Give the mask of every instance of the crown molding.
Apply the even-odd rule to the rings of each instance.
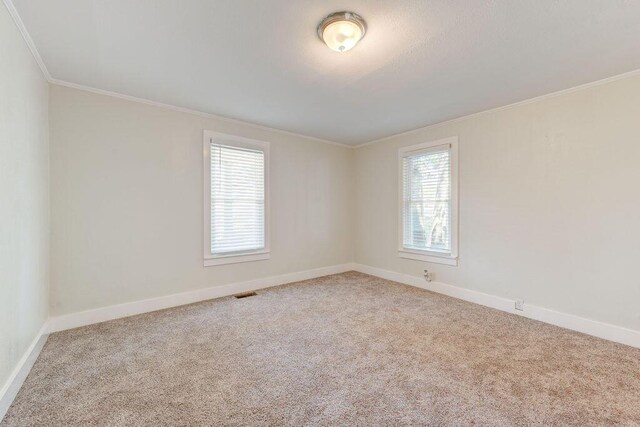
[[[159,102],[115,92],[78,84],[57,79],[51,78],[48,83],[56,85],[121,99],[129,101],[166,109],[187,114],[194,115],[202,117],[250,127],[256,129],[264,130],[305,139],[316,142],[352,149],[355,148],[353,146],[311,136],[257,124],[227,117]]]
[[[33,41],[29,34],[12,1],[13,0],[3,0],[3,2],[23,38],[32,54],[44,77],[47,81],[51,81],[52,78]]]
[[[264,130],[305,139],[311,141],[319,142],[336,146],[352,149],[353,146],[333,141],[257,124],[227,117],[163,103],[105,90],[56,79],[51,76],[19,14],[12,0],[2,0],[5,6],[38,65],[45,79],[51,84],[62,86],[126,100],[171,110],[184,113],[250,127],[256,129]]]
[[[634,76],[640,76],[640,69],[636,69],[631,71],[569,88],[557,91],[509,104],[477,112],[414,129],[395,134],[360,144],[352,146],[355,149],[360,148],[390,140],[394,138],[419,132],[445,125],[458,122],[507,109],[529,104],[571,93],[606,84]]]
[[[443,121],[355,145],[346,144],[302,134],[222,116],[132,96],[56,79],[51,76],[15,7],[12,0],[2,0],[47,81],[53,84],[126,100],[198,116],[251,127],[255,129],[270,131],[345,148],[354,149],[360,148],[390,140],[394,138],[419,132],[445,125],[458,122],[507,109],[541,101],[563,95],[602,85],[626,78],[640,75],[640,69],[634,70],[613,76],[535,97]]]

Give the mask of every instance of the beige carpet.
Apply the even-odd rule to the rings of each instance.
[[[354,425],[640,425],[640,350],[613,343],[417,289],[357,273],[346,273],[260,291],[257,296],[244,299],[224,298],[52,334],[2,425]]]

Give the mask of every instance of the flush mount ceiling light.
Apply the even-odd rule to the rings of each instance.
[[[347,12],[343,11],[334,13],[323,19],[318,26],[317,31],[319,38],[331,49],[337,52],[344,52],[351,49],[364,37],[367,28],[365,22],[362,17],[352,12]]]

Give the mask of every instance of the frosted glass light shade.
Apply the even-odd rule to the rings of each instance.
[[[322,21],[318,27],[318,35],[325,43],[329,48],[337,52],[345,52],[353,48],[362,38],[366,31],[366,25],[363,19],[358,15],[351,12],[339,12],[328,16]]]

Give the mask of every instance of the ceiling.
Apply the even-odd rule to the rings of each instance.
[[[55,79],[214,114],[346,144],[355,145],[416,128],[556,91],[640,68],[640,1],[630,0],[246,0],[12,0],[49,71]],[[338,10],[351,10],[365,17],[369,30],[357,48],[342,54],[331,51],[316,37],[316,25],[325,15]]]

